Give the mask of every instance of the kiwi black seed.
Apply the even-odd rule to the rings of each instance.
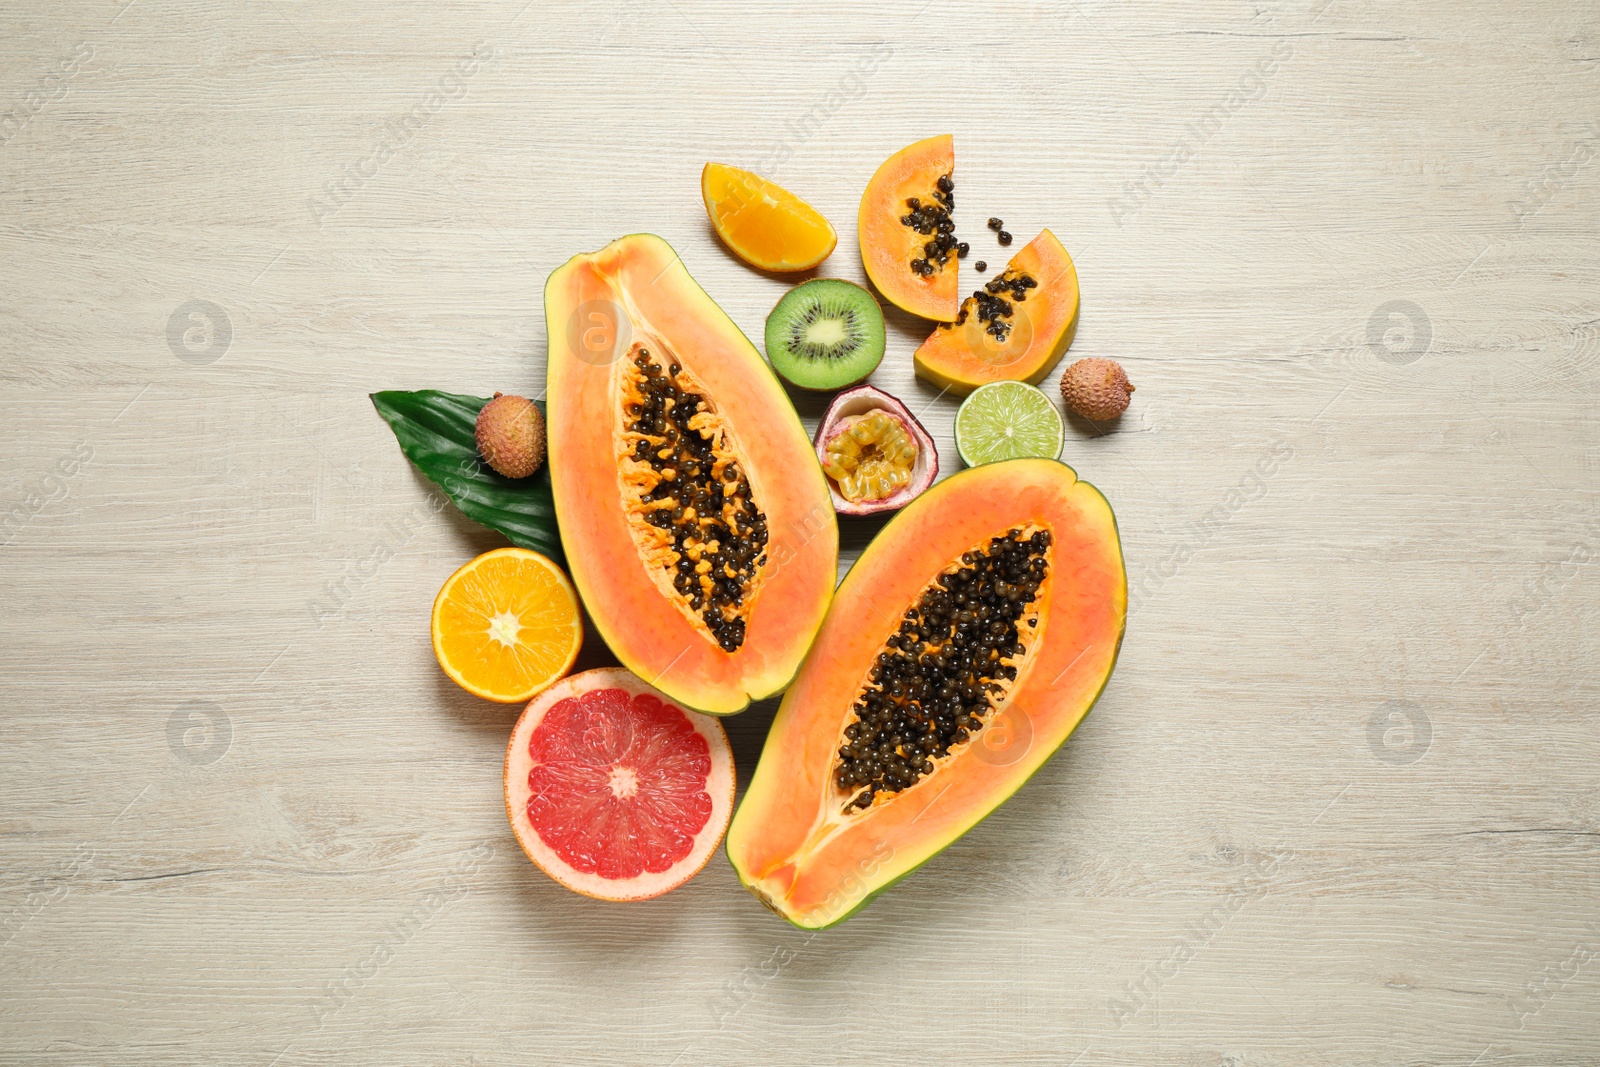
[[[836,279],[814,279],[793,288],[781,298],[766,320],[765,340],[768,357],[777,373],[792,384],[807,389],[828,391],[841,389],[865,379],[878,365],[884,353],[886,337],[882,311],[872,294],[854,283]]]

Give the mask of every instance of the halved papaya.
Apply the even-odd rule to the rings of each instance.
[[[958,261],[950,212],[953,207],[953,136],[941,135],[915,143],[894,154],[878,168],[864,192],[858,216],[858,236],[865,269],[874,286],[888,301],[917,316],[942,321],[955,320],[958,312]]]
[[[1020,459],[968,469],[935,486],[902,510],[867,548],[840,587],[804,667],[785,696],[727,838],[727,853],[743,884],[769,908],[798,927],[819,928],[838,922],[962,835],[1018,789],[1066,739],[1098,698],[1114,666],[1125,624],[1126,578],[1114,516],[1103,495],[1055,460]]]
[[[1048,228],[1015,255],[1004,270],[963,301],[955,321],[939,325],[913,355],[916,374],[961,396],[994,380],[1020,380],[1037,384],[1071,344],[1078,320],[1080,300],[1078,280],[1071,256]]]
[[[797,414],[764,360],[740,330],[693,280],[671,247],[659,237],[641,234],[621,238],[598,252],[576,256],[552,273],[546,285],[548,448],[552,488],[560,533],[573,580],[601,636],[626,667],[679,703],[712,714],[729,714],[783,688],[795,674],[825,614],[837,575],[837,527],[827,485]]]

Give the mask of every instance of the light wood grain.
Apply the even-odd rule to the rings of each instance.
[[[593,3],[18,2],[0,12],[0,112],[51,96],[24,125],[0,123],[0,514],[23,515],[0,532],[0,683],[7,723],[0,775],[0,1062],[22,1064],[711,1064],[1568,1065],[1600,1063],[1600,671],[1600,423],[1600,10],[1575,0],[934,4]],[[843,927],[815,936],[784,927],[743,893],[720,857],[683,890],[647,905],[613,908],[563,892],[523,860],[504,825],[499,766],[512,715],[456,691],[431,662],[424,612],[445,575],[499,538],[438,507],[365,399],[373,388],[543,389],[543,278],[567,257],[639,229],[660,233],[752,338],[785,284],[734,262],[708,232],[696,181],[706,159],[762,166],[824,211],[841,231],[827,274],[862,280],[853,222],[860,190],[878,161],[905,142],[955,130],[963,232],[998,213],[1022,240],[1049,225],[1075,256],[1085,295],[1074,355],[1118,358],[1139,389],[1124,424],[1106,435],[1074,424],[1064,455],[1117,509],[1136,600],[1119,668],[1097,709],[1057,758],[993,818]],[[922,410],[951,469],[954,403],[909,373],[925,324],[891,311],[890,354],[873,381]],[[315,199],[375,151],[383,131],[476,53],[480,63],[320,226]],[[167,343],[168,317],[190,299],[225,308],[233,340],[214,363],[184,362]],[[1414,304],[1432,340],[1416,360],[1398,362],[1369,322],[1390,301]],[[773,711],[770,701],[727,723],[747,775]],[[847,563],[880,524],[844,522]],[[1428,740],[1380,717],[1398,708],[1427,720]],[[1004,259],[984,231],[973,258]],[[795,397],[811,427],[822,402]]]

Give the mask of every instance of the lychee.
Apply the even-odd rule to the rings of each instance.
[[[1134,387],[1129,381],[1122,367],[1114,361],[1097,358],[1085,358],[1074,363],[1066,369],[1061,380],[1061,391],[1068,409],[1083,418],[1096,422],[1110,421],[1117,418],[1127,409]]]
[[[476,420],[475,435],[479,453],[493,470],[508,478],[527,478],[537,471],[545,460],[546,434],[544,417],[535,404],[525,397],[497,393],[483,406]]]

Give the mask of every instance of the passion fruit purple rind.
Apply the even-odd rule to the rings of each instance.
[[[934,482],[939,469],[937,452],[931,435],[900,400],[868,384],[838,393],[823,416],[814,443],[819,463],[823,466],[836,512],[845,515],[868,515],[897,510],[916,498]],[[897,456],[902,456],[907,442],[916,450],[906,471]],[[881,497],[872,491],[873,486],[887,487],[891,490]],[[867,440],[846,440],[853,429],[856,437]],[[860,462],[862,454],[869,458],[867,465]]]

